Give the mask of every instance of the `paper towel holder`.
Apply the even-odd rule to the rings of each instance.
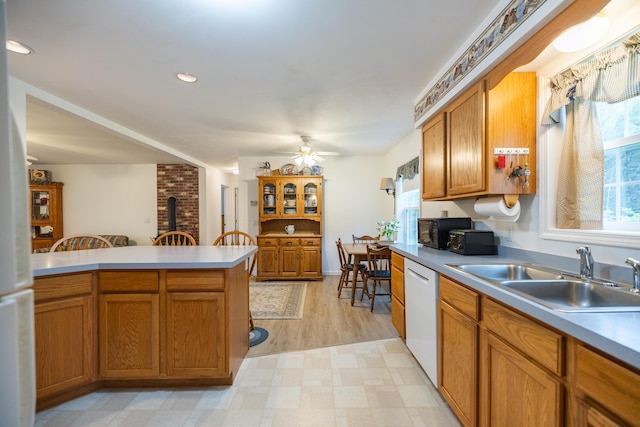
[[[505,203],[508,208],[512,208],[515,206],[519,199],[519,195],[517,194],[504,194],[503,197]]]

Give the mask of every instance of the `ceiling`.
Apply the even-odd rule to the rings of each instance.
[[[310,145],[317,151],[331,151],[346,155],[382,155],[413,130],[413,107],[419,95],[498,4],[505,5],[509,0],[390,1],[386,0],[130,0],[118,3],[112,0],[7,0],[8,38],[28,44],[36,53],[26,56],[9,53],[9,74],[47,93],[47,101],[58,100],[63,109],[31,96],[27,97],[27,151],[42,164],[70,164],[191,163],[229,170],[236,168],[238,157],[255,156],[264,158],[298,150],[301,135],[311,135]],[[615,30],[626,31],[640,23],[640,4],[635,0],[612,0],[606,8]],[[568,61],[549,48],[526,69],[549,76],[589,53],[577,52]],[[179,72],[189,72],[200,78],[195,84],[181,83],[174,75]]]
[[[303,0],[133,0],[118,2],[111,0],[7,0],[8,38],[28,44],[36,53],[26,56],[9,53],[10,75],[105,120],[96,124],[34,98],[28,97],[27,140],[29,154],[47,164],[176,162],[175,155],[227,170],[236,167],[238,157],[275,155],[298,149],[301,135],[311,135],[311,147],[320,151],[336,151],[343,155],[381,155],[413,129],[413,106],[416,98],[489,14],[500,0],[451,0],[444,2],[417,0],[351,0],[347,1]],[[181,83],[174,75],[179,72],[193,73],[200,79],[194,84]],[[126,137],[103,123],[114,123],[130,132]],[[171,149],[171,155],[149,147],[154,145]]]

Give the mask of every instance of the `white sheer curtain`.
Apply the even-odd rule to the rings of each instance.
[[[565,134],[561,162],[556,203],[557,213],[557,226],[561,228],[602,229],[602,196],[604,177],[604,152],[594,102],[616,103],[640,95],[640,31],[625,40],[618,46],[598,53],[590,60],[573,66],[552,78],[551,96],[546,108],[542,125],[552,125],[559,122],[562,108],[566,113]]]

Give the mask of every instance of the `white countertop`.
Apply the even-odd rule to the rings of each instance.
[[[531,253],[531,259],[522,259],[498,255],[472,256],[463,256],[444,250],[438,250],[415,245],[395,245],[391,249],[410,259],[460,282],[505,304],[531,316],[616,358],[640,369],[640,312],[586,313],[574,313],[556,311],[500,287],[457,271],[445,264],[520,262],[531,262],[555,268],[563,267],[541,262],[535,258],[535,253]]]
[[[36,254],[31,255],[32,270],[34,277],[49,275],[104,269],[196,269],[231,268],[242,262],[257,251],[257,246],[129,246],[123,247]]]

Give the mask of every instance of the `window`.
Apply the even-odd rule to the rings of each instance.
[[[413,189],[415,190],[404,191],[397,196],[397,214],[396,218],[400,223],[400,230],[397,237],[398,241],[408,245],[417,244],[417,220],[419,216],[420,202],[420,189]],[[397,188],[402,186],[400,184]]]
[[[605,160],[604,171],[603,230],[640,231],[640,96],[615,104],[597,103],[598,119],[603,137]]]

